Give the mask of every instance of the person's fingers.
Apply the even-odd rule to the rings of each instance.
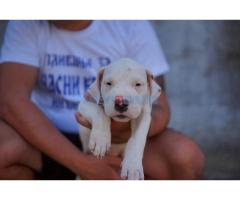
[[[102,161],[106,162],[106,163],[112,167],[116,168],[120,168],[122,160],[122,158],[115,156],[109,155],[105,155],[102,159]],[[96,158],[89,149],[86,153],[90,156],[94,156],[92,157]]]
[[[119,174],[115,173],[114,173],[110,176],[112,176],[111,180],[122,180],[121,176]]]
[[[76,112],[75,115],[76,119],[78,122],[79,123],[83,126],[87,128],[91,129],[91,125],[89,121],[85,118],[78,112]]]
[[[103,158],[103,159],[107,164],[116,169],[120,169],[121,164],[122,160],[121,158],[114,156],[112,156],[108,155]]]
[[[104,167],[106,171],[101,171],[107,175],[105,178],[107,180],[122,180],[122,179],[119,172],[120,171],[121,159],[115,156],[106,155],[101,159],[99,159],[95,156],[91,154],[88,154],[89,159],[95,160],[95,162],[93,162],[93,167],[99,166],[95,169],[98,170],[103,169],[103,167]],[[99,162],[98,164],[96,163]],[[103,173],[102,175],[104,175]]]
[[[122,159],[119,157],[107,155],[108,156],[106,156],[103,158],[106,163],[114,169],[115,169],[117,173],[114,175],[117,176],[113,178],[116,180],[122,180],[121,175],[120,177],[121,165]]]

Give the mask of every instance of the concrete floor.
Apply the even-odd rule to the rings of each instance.
[[[166,76],[167,91],[171,107],[171,119],[170,126],[183,132],[194,139],[200,146],[204,152],[206,157],[206,162],[203,179],[240,179],[240,93],[239,89],[240,85],[240,21],[153,21],[154,25],[170,66],[171,70]],[[5,22],[0,22],[0,45],[1,43]]]

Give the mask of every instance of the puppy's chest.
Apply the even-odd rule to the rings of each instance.
[[[116,156],[120,156],[123,157],[124,152],[126,145],[126,143],[117,144],[113,144],[112,142],[109,152],[108,150],[108,155]]]

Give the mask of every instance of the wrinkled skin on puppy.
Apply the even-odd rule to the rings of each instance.
[[[121,59],[104,68],[101,68],[98,73],[98,77],[95,83],[91,86],[89,91],[92,96],[98,101],[103,101],[103,105],[106,115],[117,121],[126,122],[132,119],[136,119],[142,111],[142,109],[146,103],[151,104],[151,96],[154,100],[155,96],[160,96],[160,88],[152,79],[151,73],[142,66],[130,59]],[[128,108],[124,113],[119,113],[115,108],[115,98],[120,95],[124,99],[128,101]],[[150,91],[151,89],[152,86],[152,92]],[[117,116],[122,116],[121,118]],[[95,91],[99,90],[99,92]]]

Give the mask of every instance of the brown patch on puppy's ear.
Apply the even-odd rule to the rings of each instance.
[[[146,70],[147,77],[147,81],[149,90],[149,95],[153,94],[152,93],[152,89],[151,91],[152,85],[153,76],[152,73],[148,70]]]
[[[99,68],[96,78],[96,79],[91,85],[88,90],[89,94],[94,98],[98,105],[101,98],[101,84],[104,72],[104,68],[102,67],[100,68]]]
[[[161,87],[156,83],[152,74],[149,70],[146,70],[147,79],[149,91],[149,95],[151,99],[151,103],[153,102],[160,96],[161,92]]]

